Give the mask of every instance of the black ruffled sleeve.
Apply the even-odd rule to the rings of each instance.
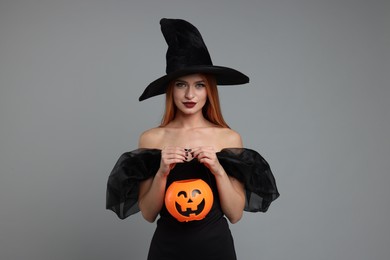
[[[279,197],[279,193],[276,184],[275,179],[267,162],[259,153],[253,150],[244,148],[226,148],[219,152],[217,156],[221,164],[224,168],[228,175],[234,177],[243,183],[244,183],[246,192],[246,200],[245,211],[254,212],[266,212],[268,209],[272,201]]]
[[[122,154],[115,165],[108,178],[106,198],[106,208],[116,213],[121,220],[135,213],[139,212],[138,201],[139,183],[155,175],[160,165],[161,151],[157,149],[138,149],[133,151]]]

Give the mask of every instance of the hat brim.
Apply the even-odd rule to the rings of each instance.
[[[215,66],[206,65],[202,66],[197,66],[187,67],[168,74],[159,78],[148,85],[142,94],[139,98],[139,101],[142,101],[151,97],[159,95],[166,93],[169,82],[179,77],[191,74],[199,73],[210,74],[214,75],[216,79],[218,85],[237,85],[244,84],[249,82],[249,78],[244,74],[234,69],[226,67],[220,66]]]

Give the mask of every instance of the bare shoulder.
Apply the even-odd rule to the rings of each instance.
[[[219,141],[220,142],[222,147],[227,148],[238,147],[243,147],[241,135],[237,132],[231,129],[227,128],[220,128],[216,131],[218,131]]]
[[[159,127],[157,127],[145,131],[140,135],[139,142],[139,147],[142,148],[155,148],[159,147],[160,140],[163,138],[164,134],[164,129]]]

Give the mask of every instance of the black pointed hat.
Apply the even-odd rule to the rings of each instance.
[[[168,49],[166,55],[166,74],[149,84],[139,98],[139,101],[158,95],[164,94],[170,81],[182,76],[197,73],[211,74],[215,76],[218,85],[236,85],[248,83],[250,78],[240,72],[231,68],[219,66],[214,66],[206,46],[199,31],[191,24],[184,20],[178,19],[168,19],[164,18],[160,20],[161,30],[168,45]]]

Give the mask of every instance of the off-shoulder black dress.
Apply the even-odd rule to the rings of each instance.
[[[213,199],[211,208],[202,220],[178,220],[172,215],[164,203],[149,250],[148,259],[165,259],[169,260],[182,259],[188,260],[193,259],[234,260],[236,257],[233,240],[226,220],[221,209],[215,179],[209,169],[195,159],[189,162],[177,164],[169,174],[166,187],[168,188],[177,181],[199,179],[203,180],[212,189]],[[108,179],[107,188],[106,208],[115,212],[119,218],[123,219],[139,211],[137,203],[138,199],[139,183],[155,175],[160,165],[161,150],[155,149],[138,149],[133,151],[122,154],[112,171]],[[279,196],[274,177],[266,160],[256,151],[244,148],[226,148],[217,153],[217,157],[227,174],[239,180],[245,185],[246,197],[245,211],[256,212],[266,212],[272,201]],[[192,212],[191,216],[198,214]]]

